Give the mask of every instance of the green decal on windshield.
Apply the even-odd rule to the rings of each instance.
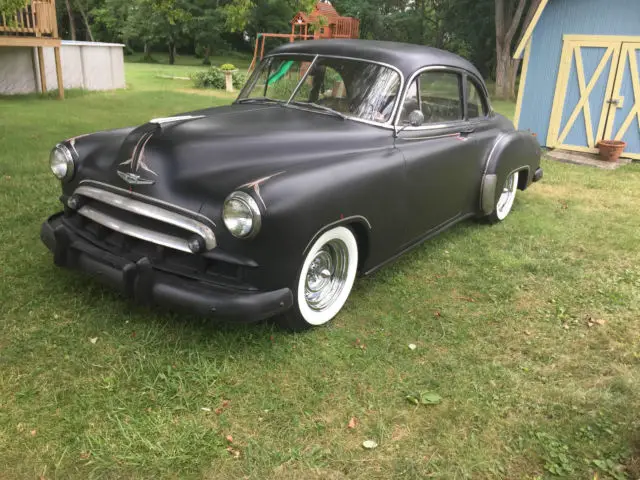
[[[293,64],[294,62],[293,60],[285,62],[281,67],[280,67],[278,71],[274,72],[268,79],[267,81],[267,85],[271,86],[272,84],[276,82],[286,74]]]

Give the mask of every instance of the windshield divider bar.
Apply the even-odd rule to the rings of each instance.
[[[319,55],[315,55],[314,59],[313,60],[309,66],[307,70],[297,85],[289,98],[285,104],[289,104],[293,99],[304,82],[308,76],[310,71],[313,67],[316,61],[319,57]]]

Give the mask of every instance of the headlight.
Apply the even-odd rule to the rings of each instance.
[[[244,192],[236,191],[229,195],[224,203],[223,212],[223,219],[226,226],[232,235],[239,238],[249,238],[257,234],[260,229],[261,223],[261,216],[259,208],[256,202],[251,196]]]
[[[57,178],[62,181],[68,181],[73,177],[74,171],[74,163],[72,155],[70,151],[66,146],[59,144],[52,151],[50,155],[50,167],[54,175]]]

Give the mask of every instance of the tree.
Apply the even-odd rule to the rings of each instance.
[[[77,37],[76,36],[76,31],[75,20],[74,16],[70,2],[70,0],[65,0],[66,9],[69,21],[69,30],[70,28],[71,39],[75,41]]]
[[[94,39],[92,31],[88,17],[86,12],[87,8],[83,6],[81,0],[76,0],[75,2],[78,9],[83,20],[83,21],[89,41],[94,41]]]
[[[517,72],[521,60],[512,58],[512,53],[513,41],[519,29],[528,0],[495,0],[495,21],[496,43],[496,95],[498,98],[509,99],[515,98],[516,82]],[[536,2],[532,0],[529,3],[529,9],[532,13]]]
[[[123,35],[126,39],[139,38],[145,43],[145,55],[149,54],[149,44],[158,43],[164,41],[168,49],[170,65],[175,63],[175,54],[177,45],[186,38],[189,25],[192,19],[187,0],[138,0],[131,8],[131,13],[123,30]]]

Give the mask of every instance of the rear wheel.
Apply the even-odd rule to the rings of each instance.
[[[514,172],[508,176],[503,186],[495,208],[494,212],[489,215],[488,218],[491,223],[496,223],[502,221],[508,216],[512,209],[515,199],[518,186],[519,172]]]
[[[277,323],[286,328],[298,331],[325,324],[335,317],[344,305],[352,289],[357,270],[358,260],[358,249],[355,237],[349,228],[341,226],[327,231],[316,240],[304,258],[296,284],[294,295],[294,304],[291,310],[280,317]]]

